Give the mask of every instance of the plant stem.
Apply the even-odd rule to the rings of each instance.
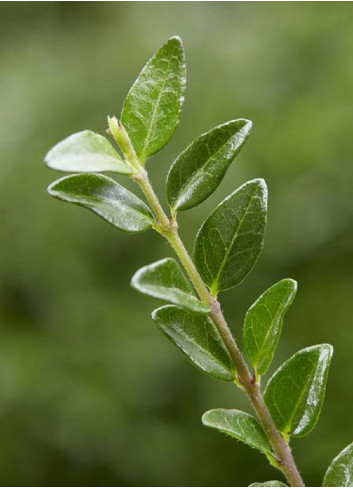
[[[147,172],[139,162],[126,133],[124,133],[124,155],[132,159],[131,163],[136,172],[133,177],[142,190],[155,215],[156,221],[156,230],[168,240],[181,262],[201,300],[211,307],[210,315],[231,357],[237,372],[236,383],[245,391],[260,422],[271,444],[277,462],[276,466],[284,474],[291,486],[296,487],[304,487],[305,485],[297,468],[289,445],[277,429],[263,398],[260,388],[254,377],[250,372],[241,352],[226,322],[219,303],[206,286],[196,268],[178,232],[178,227],[176,221],[168,218],[163,209],[150,183]]]
[[[159,232],[167,239],[175,251],[201,299],[211,307],[210,316],[215,324],[236,368],[239,382],[246,393],[260,421],[271,444],[277,459],[278,467],[286,477],[292,487],[304,487],[305,485],[296,466],[290,447],[278,430],[264,401],[259,384],[255,382],[247,366],[223,315],[219,302],[213,296],[205,285],[196,268],[179,235],[177,227],[171,223],[162,208],[156,195],[153,190],[145,171],[144,176],[137,180],[148,201],[156,215],[159,222],[162,226]]]

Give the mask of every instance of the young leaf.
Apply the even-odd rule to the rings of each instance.
[[[85,130],[68,137],[57,144],[48,152],[45,158],[45,162],[47,166],[55,170],[66,172],[102,172],[109,171],[127,175],[132,173],[132,169],[124,163],[120,156],[106,138],[89,130]]]
[[[148,62],[133,85],[126,98],[121,116],[122,122],[128,133],[138,157],[143,162],[149,157],[161,150],[168,142],[172,136],[179,122],[180,114],[183,101],[186,77],[184,51],[182,43],[179,37],[171,37]]]
[[[209,216],[201,227],[196,238],[194,252],[195,264],[200,274],[214,295],[223,290],[231,288],[239,284],[250,272],[258,259],[263,247],[263,242],[267,211],[267,188],[263,179],[256,179],[246,183],[225,199]]]
[[[246,141],[252,125],[250,121],[243,119],[237,119],[221,125],[200,136],[183,151],[171,166],[167,179],[167,196],[172,212],[189,209],[198,205],[214,192],[222,180],[229,166]]]
[[[269,481],[261,483],[256,482],[250,485],[249,487],[288,487],[287,485],[279,481],[275,481]]]
[[[298,437],[306,436],[316,425],[322,406],[325,394],[329,366],[333,352],[332,345],[323,344],[303,349],[296,353],[277,370],[268,383],[265,393],[265,401],[279,430],[286,435]]]
[[[229,435],[258,450],[268,456],[272,457],[272,451],[268,440],[262,428],[256,419],[252,416],[239,410],[215,409],[205,412],[202,418],[202,422],[205,426],[210,427]]]
[[[329,467],[324,477],[323,483],[323,487],[353,487],[353,442],[341,452],[334,458]]]
[[[214,325],[208,316],[191,312],[176,306],[168,305],[155,310],[152,314],[152,318],[158,327],[175,345],[179,347],[190,361],[203,372],[220,380],[231,381],[234,379],[234,369],[228,353]]]
[[[259,375],[265,374],[271,364],[274,353],[281,333],[283,320],[284,316],[294,299],[297,289],[297,283],[291,279],[283,279],[265,291],[250,308],[245,316],[244,327],[244,345],[245,351],[253,367]]]
[[[153,217],[149,209],[146,204],[133,194],[121,186],[112,179],[103,175],[95,174],[79,174],[65,177],[64,177],[52,183],[48,188],[48,193],[54,197],[67,202],[74,203],[87,208],[91,210],[116,227],[125,232],[140,232],[151,228],[153,223]]]
[[[202,313],[208,313],[211,309],[195,297],[194,292],[189,282],[185,276],[176,260],[171,258],[166,258],[152,264],[144,267],[137,271],[133,277],[131,283],[132,287],[145,294],[153,297],[167,301],[185,308],[192,311]]]

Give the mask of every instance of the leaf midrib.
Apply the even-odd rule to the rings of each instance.
[[[146,159],[146,153],[148,146],[150,142],[150,137],[152,130],[153,125],[154,127],[156,116],[157,110],[159,107],[160,101],[165,87],[170,74],[169,71],[170,65],[172,61],[171,57],[168,61],[168,65],[165,71],[166,71],[166,75],[164,81],[162,82],[160,90],[157,99],[156,103],[153,109],[152,114],[151,122],[148,128],[147,133],[143,147],[141,152],[140,159],[143,161],[147,160]]]
[[[180,338],[188,341],[196,350],[196,351],[200,352],[220,366],[221,366],[229,373],[233,376],[233,373],[229,366],[224,363],[216,357],[208,350],[203,347],[199,343],[195,342],[194,338],[187,334],[184,327],[183,328],[182,333],[177,330],[179,329],[171,328],[171,330],[176,332]],[[208,343],[208,337],[210,333],[207,330],[207,323],[205,323],[206,340]],[[214,338],[220,348],[220,349],[224,351],[223,345],[219,343],[219,339],[217,342],[217,338]]]
[[[182,189],[181,188],[182,194],[180,191],[180,196],[173,207],[174,209],[178,208],[179,205],[182,200],[182,199],[187,192],[190,186],[192,186],[195,181],[203,171],[208,164],[209,164],[212,159],[216,158],[219,153],[223,150],[225,146],[229,143],[230,139],[234,137],[233,133],[222,146],[214,153],[210,156],[202,166],[202,167],[197,168],[190,178],[190,179]],[[232,161],[234,157],[230,160]]]
[[[239,220],[239,224],[230,244],[226,251],[218,272],[215,279],[212,284],[211,287],[212,290],[217,290],[218,292],[218,284],[220,277],[221,274],[224,268],[229,255],[235,241],[238,236],[240,228],[241,228],[249,209],[255,197],[253,194],[248,205],[247,206],[242,218]]]
[[[294,418],[297,412],[299,406],[302,401],[304,396],[308,391],[308,386],[311,382],[315,373],[316,369],[316,365],[312,370],[309,378],[305,383],[301,393],[293,411],[293,412],[287,423],[287,424],[284,429],[283,432],[287,434],[290,434],[291,430],[291,425]]]

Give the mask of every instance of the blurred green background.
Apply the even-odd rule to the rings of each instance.
[[[162,198],[164,179],[172,159],[200,133],[232,118],[245,117],[255,121],[252,136],[215,194],[205,203],[181,216],[181,231],[189,248],[201,221],[220,200],[249,178],[264,177],[270,187],[269,216],[265,250],[255,270],[243,285],[222,295],[225,313],[236,336],[240,338],[244,312],[264,289],[285,276],[299,280],[299,294],[286,319],[283,337],[272,370],[299,348],[322,342],[333,343],[335,350],[324,408],[317,429],[306,439],[293,441],[294,451],[307,485],[319,485],[328,462],[352,440],[353,246],[353,164],[353,7],[351,3],[126,2],[0,3],[0,212],[0,485],[51,485],[92,486],[177,485],[238,486],[278,477],[260,454],[202,426],[199,418],[209,407],[249,407],[239,391],[198,373],[158,331],[148,316],[159,303],[144,297],[129,288],[129,279],[138,267],[172,254],[157,234],[124,235],[84,209],[51,200],[44,189],[57,175],[44,167],[42,160],[49,147],[73,132],[88,128],[104,133],[107,114],[118,114],[128,89],[146,60],[171,35],[180,34],[186,46],[188,83],[182,123],[170,145],[149,162],[151,175]]]

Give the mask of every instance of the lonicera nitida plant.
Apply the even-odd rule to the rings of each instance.
[[[251,131],[252,123],[245,119],[236,119],[217,126],[193,141],[173,162],[167,176],[166,189],[169,213],[164,211],[151,185],[146,168],[146,161],[164,147],[171,138],[178,124],[184,96],[186,74],[183,45],[179,37],[171,37],[148,62],[127,95],[120,118],[108,117],[108,133],[119,148],[120,154],[105,137],[88,130],[69,136],[49,151],[45,160],[50,169],[76,173],[62,178],[49,185],[48,191],[53,197],[88,208],[122,231],[135,233],[152,229],[166,239],[176,254],[182,266],[173,258],[166,258],[144,267],[134,274],[131,284],[138,291],[169,303],[153,311],[152,318],[157,326],[199,370],[221,381],[233,383],[246,394],[256,416],[234,409],[213,409],[202,415],[203,424],[227,434],[260,451],[272,465],[282,472],[291,486],[305,486],[290,449],[290,438],[307,436],[316,425],[324,399],[327,376],[333,348],[327,344],[311,346],[296,353],[275,372],[263,392],[260,381],[270,366],[281,334],[283,319],[296,294],[297,284],[293,279],[283,279],[270,287],[251,306],[244,319],[244,352],[249,362],[249,366],[225,320],[218,298],[220,292],[233,288],[242,282],[254,267],[262,251],[267,215],[267,188],[264,180],[258,179],[246,182],[219,204],[203,223],[196,237],[192,258],[184,245],[178,231],[178,214],[199,205],[218,187],[231,163],[245,143]],[[353,486],[353,442],[333,460],[324,477],[323,486]],[[103,172],[112,172],[131,178],[142,190],[146,203],[108,176]],[[283,482],[271,481],[251,486],[285,486]]]

